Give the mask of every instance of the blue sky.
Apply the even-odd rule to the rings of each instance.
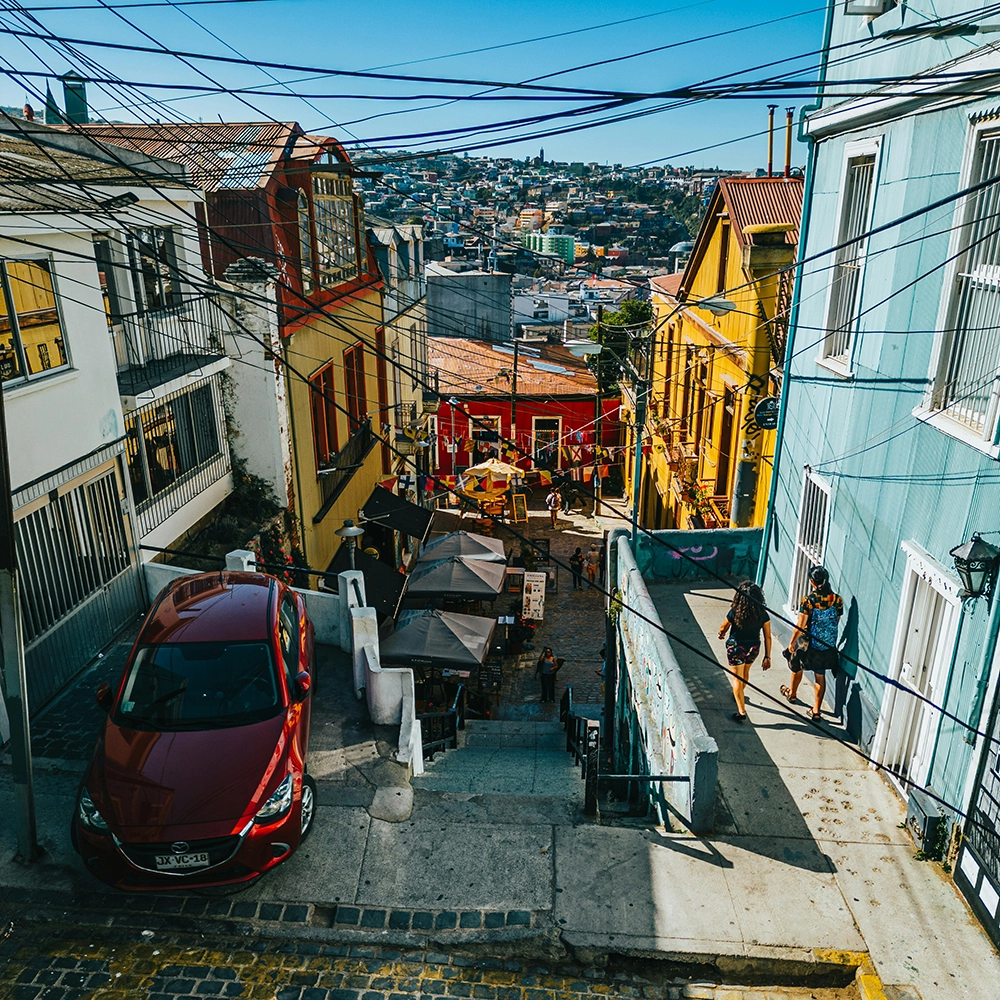
[[[98,0],[24,0],[45,28],[62,36],[149,45],[141,30],[168,48],[233,56],[227,44],[251,59],[353,70],[393,67],[387,71],[416,75],[496,81],[521,81],[658,46],[674,47],[647,55],[563,74],[546,81],[550,85],[644,92],[693,84],[743,70],[749,80],[813,63],[811,58],[765,70],[752,67],[812,52],[821,46],[823,0],[655,0],[609,4],[595,0],[506,0],[488,3],[465,0],[285,0],[176,7],[133,7],[139,0],[106,0],[122,17],[103,8]],[[387,136],[457,128],[565,110],[571,103],[447,101],[440,98],[403,102],[394,98],[416,94],[469,95],[485,89],[424,83],[393,83],[342,78],[301,81],[302,73],[273,71],[295,93],[341,95],[329,100],[211,93],[192,98],[177,91],[146,88],[146,93],[164,103],[148,108],[136,107],[136,94],[110,96],[94,83],[89,86],[90,105],[116,120],[258,120],[264,116],[298,121],[308,129],[388,146]],[[665,158],[675,163],[742,168],[761,166],[766,156],[763,136],[734,141],[765,128],[767,100],[703,102],[597,128],[497,145],[486,151],[498,155],[534,155],[543,145],[548,159],[633,163]],[[79,59],[39,41],[6,39],[0,51],[17,69],[100,74],[107,70],[128,82],[264,88],[285,92],[257,68],[203,63],[192,69],[172,57],[88,48],[82,50],[104,68],[86,68]],[[0,82],[0,103],[20,105],[27,95],[24,86],[4,76]],[[515,129],[513,134],[566,126],[564,121]],[[400,139],[394,142],[418,149],[418,140]],[[504,46],[465,55],[454,54],[489,46]],[[44,90],[44,80],[31,78],[29,85]],[[689,152],[719,142],[729,144],[699,152]],[[89,5],[86,10],[54,9],[79,4]],[[424,148],[449,144],[436,138]],[[377,95],[391,96],[392,100],[361,99]]]

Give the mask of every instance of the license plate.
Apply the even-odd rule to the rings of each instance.
[[[165,871],[179,869],[185,869],[203,867],[209,865],[209,854],[204,852],[175,855],[167,855],[155,856],[155,865],[157,870]]]

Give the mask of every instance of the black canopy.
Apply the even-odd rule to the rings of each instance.
[[[418,666],[423,665],[444,668],[470,669],[481,665],[487,653],[496,622],[490,618],[445,612],[429,608],[404,620],[393,634],[380,643],[380,658],[383,663]]]
[[[463,530],[458,530],[426,542],[419,561],[423,562],[455,556],[463,556],[470,558],[483,559],[494,562],[507,562],[503,541],[471,533]]]
[[[460,556],[453,556],[445,559],[436,559],[418,563],[410,575],[407,590],[407,597],[443,597],[464,600],[494,599],[502,590],[506,572],[505,564]]]
[[[373,558],[360,550],[355,551],[355,568],[363,572],[365,583],[365,595],[368,606],[375,608],[381,616],[394,617],[398,608],[407,578],[381,561]],[[350,569],[350,556],[347,544],[341,544],[328,568],[327,572],[336,574]]]
[[[362,521],[371,521],[424,541],[429,531],[434,512],[426,509],[403,499],[381,486],[376,486],[362,509]]]

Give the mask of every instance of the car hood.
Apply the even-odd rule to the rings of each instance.
[[[123,839],[156,840],[170,828],[224,825],[229,833],[239,822],[252,816],[273,789],[288,753],[284,713],[274,718],[247,726],[203,731],[150,732],[119,727],[109,720],[94,760],[93,780],[87,784],[103,817]],[[175,829],[169,837],[180,836]]]

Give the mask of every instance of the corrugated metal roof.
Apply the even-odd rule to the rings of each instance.
[[[746,226],[785,223],[795,225],[795,230],[786,234],[786,242],[794,244],[798,242],[798,229],[801,217],[803,197],[803,182],[801,178],[720,178],[719,187],[730,216],[734,234],[741,248],[746,242],[743,231]]]
[[[114,124],[106,123],[75,126],[100,140],[187,165],[192,182],[207,191],[222,189],[250,189],[265,185],[276,164],[289,154],[295,138],[302,133],[297,123],[255,123]]]
[[[659,291],[672,296],[676,296],[683,277],[683,272],[677,272],[673,274],[653,277],[649,281],[654,291]]]
[[[438,372],[439,390],[443,395],[466,397],[474,395],[497,396],[510,395],[514,352],[496,350],[490,342],[462,338],[432,337],[428,339],[428,366]],[[575,358],[563,345],[539,345],[526,356],[519,352],[517,375],[517,395],[571,395],[592,394],[596,392],[596,380],[584,360]],[[477,392],[475,385],[483,386]]]

